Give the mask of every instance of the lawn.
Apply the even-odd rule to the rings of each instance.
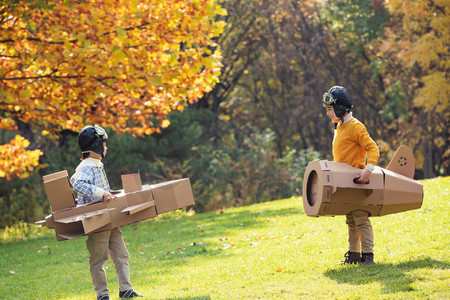
[[[131,257],[131,275],[134,288],[148,299],[441,299],[450,298],[450,177],[424,180],[424,202],[421,209],[380,217],[372,218],[375,240],[375,259],[377,264],[369,266],[338,265],[347,249],[347,231],[344,216],[311,218],[306,216],[303,209],[302,199],[298,197],[202,214],[172,213],[159,218],[123,227],[122,231]],[[37,239],[0,243],[0,299],[95,299],[89,273],[88,258],[84,237],[58,243],[52,234]],[[118,299],[118,286],[111,259],[106,265],[111,298]]]

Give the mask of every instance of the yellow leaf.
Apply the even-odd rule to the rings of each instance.
[[[160,124],[162,128],[166,128],[170,125],[170,121],[167,119],[165,119],[161,121]]]

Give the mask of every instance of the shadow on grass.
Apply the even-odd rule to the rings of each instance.
[[[381,263],[377,263],[373,265],[345,266],[341,268],[328,270],[323,275],[340,283],[359,285],[375,282],[383,283],[382,292],[386,294],[401,292],[408,292],[416,290],[411,284],[421,279],[413,275],[407,273],[419,269],[423,269],[427,268],[444,270],[450,268],[450,263],[438,261],[430,258],[424,258],[419,260],[409,261],[397,264]]]
[[[208,300],[212,298],[209,296],[198,296],[196,297],[184,297],[170,298],[165,299],[167,300]]]

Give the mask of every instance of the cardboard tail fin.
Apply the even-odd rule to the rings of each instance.
[[[414,156],[412,150],[408,146],[402,145],[398,149],[391,160],[386,169],[404,176],[408,177],[412,179],[414,177],[415,169],[415,161]]]

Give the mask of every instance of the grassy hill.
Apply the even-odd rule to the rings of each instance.
[[[375,266],[345,266],[337,265],[347,250],[347,230],[344,216],[312,218],[305,215],[301,198],[293,198],[215,212],[194,215],[178,212],[166,215],[160,218],[123,227],[122,231],[131,257],[131,275],[134,288],[148,299],[441,299],[450,298],[450,177],[424,180],[424,202],[421,209],[372,219],[375,238]],[[95,299],[90,277],[85,237],[58,243],[52,234],[37,239],[0,244],[0,299]],[[118,286],[111,260],[106,263],[111,299],[118,299]]]

